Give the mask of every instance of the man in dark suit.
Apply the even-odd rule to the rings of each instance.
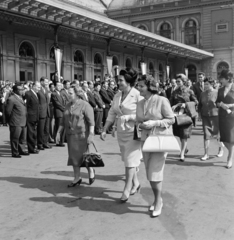
[[[63,88],[60,92],[61,97],[63,98],[64,103],[65,107],[70,101],[70,98],[68,92],[68,91],[70,87],[70,81],[64,80],[63,83]]]
[[[53,104],[54,108],[55,126],[55,137],[57,134],[57,132],[62,121],[64,109],[65,109],[64,102],[62,97],[60,93],[62,86],[62,84],[58,82],[55,82],[55,90],[51,95],[51,100]],[[56,142],[56,146],[60,146],[62,147],[66,146],[64,145],[62,136],[61,135],[60,142]]]
[[[27,109],[24,102],[22,98],[25,89],[18,84],[17,84],[13,86],[13,94],[8,98],[6,106],[6,115],[7,121],[9,125],[10,131],[10,139],[11,145],[12,157],[17,158],[21,158],[20,154],[21,155],[29,155],[29,154],[26,150],[26,125]]]
[[[107,92],[108,95],[112,102],[114,97],[115,93],[115,89],[114,91],[115,86],[115,82],[112,80],[111,80],[108,87]]]
[[[89,101],[89,103],[93,109],[95,109],[97,105],[95,101],[94,97],[92,93],[89,89],[88,87],[88,83],[86,82],[84,82],[82,86],[83,91],[84,93],[85,99],[88,103]]]
[[[198,101],[199,101],[201,93],[204,91],[204,84],[205,74],[203,72],[199,72],[201,73],[198,73],[198,82],[196,83],[192,86],[192,90],[194,91],[195,96],[196,96]]]
[[[26,92],[25,95],[27,111],[27,137],[28,149],[29,153],[31,153],[35,154],[39,153],[39,150],[37,150],[37,129],[39,118],[39,105],[40,107],[39,100],[37,94],[40,90],[41,89],[41,85],[39,81],[37,81],[32,84],[32,89]]]
[[[49,102],[49,93],[48,89],[49,81],[47,78],[43,77],[40,79],[41,87],[40,92],[39,90],[37,94],[39,101],[40,106],[39,109],[39,114],[38,131],[37,130],[38,137],[37,135],[38,144],[37,142],[38,148],[39,150],[43,150],[46,148],[48,149],[52,147],[48,144],[49,138],[49,119],[50,115]]]
[[[105,108],[103,110],[103,117],[102,122],[103,120],[103,125],[104,127],[108,114],[109,110],[111,106],[112,101],[111,100],[108,95],[107,91],[109,82],[107,81],[103,82],[102,81],[102,86],[100,92],[99,92],[103,102],[104,102],[105,106]]]
[[[169,87],[166,91],[166,95],[169,100],[170,100],[171,96],[171,95],[176,88],[177,87],[176,80],[177,79],[172,79],[171,82],[171,87]]]
[[[54,140],[55,140],[54,131],[55,122],[54,117],[54,108],[53,104],[51,100],[51,96],[55,89],[54,85],[55,84],[51,83],[49,85],[49,93],[50,101],[49,106],[50,112],[49,127],[49,133],[50,131],[49,139],[49,143],[55,143]]]

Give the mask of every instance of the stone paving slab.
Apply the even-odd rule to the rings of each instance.
[[[9,132],[7,127],[0,127],[0,227],[0,240],[74,240],[156,240],[234,240],[234,169],[225,169],[227,153],[221,158],[216,157],[218,145],[212,140],[210,154],[213,158],[203,163],[199,159],[203,153],[203,141],[201,128],[194,129],[192,137],[189,141],[189,152],[185,163],[180,163],[176,155],[169,155],[166,163],[163,187],[163,197],[164,205],[162,214],[159,218],[151,219],[147,209],[153,198],[149,184],[146,179],[143,162],[140,167],[139,177],[142,187],[141,192],[131,197],[127,203],[121,204],[119,200],[124,183],[124,167],[121,161],[117,141],[109,135],[106,142],[99,140],[99,136],[95,136],[95,142],[105,161],[105,167],[96,169],[96,182],[89,187],[86,169],[82,169],[83,185],[69,190],[66,185],[72,180],[72,169],[66,165],[67,161],[67,148],[54,147],[49,150],[41,151],[39,155],[32,155],[17,159],[11,158],[9,143]]]

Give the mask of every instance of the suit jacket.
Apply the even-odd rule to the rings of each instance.
[[[110,99],[113,100],[115,94],[114,90],[110,87],[107,89],[107,93]]]
[[[69,95],[65,89],[62,89],[60,92],[61,97],[63,98],[64,103],[65,107],[70,101]]]
[[[169,87],[166,91],[166,95],[169,100],[171,97],[171,95],[173,91],[172,92],[172,87]]]
[[[54,91],[51,95],[51,100],[53,104],[54,108],[54,117],[57,118],[61,118],[63,117],[63,113],[65,108],[64,103],[62,96],[57,93],[57,91]]]
[[[97,105],[95,101],[95,99],[93,95],[90,91],[86,91],[88,92],[86,93],[88,97],[88,101],[90,105],[91,105],[94,109]]]
[[[10,126],[17,126],[24,127],[26,126],[27,110],[24,101],[14,94],[8,98],[6,108],[5,114],[6,114],[7,121]]]
[[[39,120],[39,108],[40,106],[38,97],[30,90],[25,93],[26,104],[27,110],[27,121],[31,122],[35,122]]]
[[[102,112],[103,111],[103,107],[104,103],[102,100],[101,96],[100,96],[99,92],[95,91],[94,90],[93,94],[95,101],[97,107],[94,109],[96,112]]]
[[[37,94],[39,101],[40,106],[39,107],[39,118],[43,118],[50,117],[49,102],[50,102],[49,99],[49,93],[47,89],[45,89],[45,94],[42,88]]]
[[[101,88],[99,92],[100,95],[105,105],[105,108],[109,109],[111,105],[109,104],[111,104],[111,100],[108,95],[107,92],[107,90],[103,88]]]
[[[137,124],[142,123],[149,120],[162,120],[165,125],[170,126],[169,129],[169,133],[172,134],[172,126],[171,126],[175,121],[174,114],[167,98],[159,96],[156,94],[152,96],[145,110],[145,99],[142,100],[138,103],[137,108],[136,116]],[[145,141],[147,137],[148,137],[152,130],[148,130],[142,129],[141,138],[142,141]],[[156,129],[159,133],[164,134],[162,133],[168,134],[168,130],[166,130],[166,128],[157,127]]]
[[[192,89],[195,95],[198,100],[200,99],[201,94],[204,90],[201,86],[199,82],[195,83],[191,88],[191,91]]]
[[[138,90],[133,87],[130,91],[129,93],[122,103],[121,102],[122,96],[122,92],[120,92],[116,93],[115,97],[114,97],[112,105],[108,114],[107,121],[114,123],[116,120],[117,124],[117,131],[122,133],[129,132],[133,132],[136,118],[136,110],[138,102],[142,99]],[[124,115],[128,115],[129,121],[128,121],[123,124],[121,122],[121,116],[123,116]]]

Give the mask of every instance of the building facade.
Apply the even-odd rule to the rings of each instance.
[[[212,52],[215,58],[204,61],[196,62],[187,60],[186,65],[189,72],[189,76],[192,80],[196,79],[197,72],[202,71],[216,79],[222,69],[229,69],[234,72],[234,1],[232,0],[225,0],[221,1],[217,0],[153,0],[133,0],[129,1],[119,0],[113,0],[109,7],[107,13],[110,18],[123,22],[150,32],[155,33],[170,39],[192,46]]]
[[[184,72],[186,66],[192,66],[196,68],[191,70],[195,77],[196,71],[214,72],[211,66],[218,65],[217,59],[211,60],[212,54],[182,44],[178,44],[170,39],[191,41],[197,39],[194,46],[202,48],[209,45],[207,40],[201,42],[201,32],[199,14],[195,11],[189,19],[197,24],[196,32],[188,38],[182,35],[176,30],[180,23],[187,24],[186,17],[169,18],[153,18],[148,14],[135,14],[141,7],[148,7],[149,1],[128,1],[138,5],[132,8],[119,10],[113,7],[116,1],[104,0],[106,1],[62,0],[47,1],[37,0],[33,1],[29,0],[0,0],[0,78],[4,80],[17,81],[34,81],[43,76],[52,77],[56,71],[54,47],[58,46],[63,52],[61,76],[65,79],[71,80],[78,79],[94,80],[97,76],[101,78],[108,72],[107,55],[112,55],[113,66],[117,65],[121,68],[132,67],[141,71],[139,63],[143,61],[147,63],[147,72],[163,81],[179,72]],[[167,38],[158,37],[143,30],[159,33]],[[230,59],[221,61],[230,68],[232,61]],[[228,35],[233,25],[228,22]],[[118,20],[107,19],[107,15]],[[132,25],[134,28],[130,27],[122,22]],[[167,71],[167,66],[170,66],[170,72]],[[207,50],[213,51],[213,49],[206,47]],[[231,52],[229,47],[227,55]],[[229,13],[230,9],[224,9]],[[214,22],[220,22],[217,18]],[[231,41],[227,40],[226,45]],[[222,47],[220,53],[224,51]]]

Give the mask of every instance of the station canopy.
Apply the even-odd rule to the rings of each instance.
[[[91,10],[84,6],[80,6],[71,1],[51,0],[43,1],[45,0],[0,0],[0,14],[9,14],[45,22],[49,24],[90,33],[100,36],[106,39],[111,39],[131,44],[140,47],[180,57],[200,60],[213,57],[212,53],[190,46],[184,44],[135,27],[129,25],[109,18],[97,12]]]

